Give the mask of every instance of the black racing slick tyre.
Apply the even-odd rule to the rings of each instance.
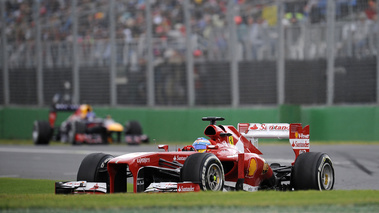
[[[188,181],[199,184],[201,190],[206,191],[208,190],[213,191],[219,191],[223,190],[224,182],[224,172],[223,167],[220,161],[214,154],[208,153],[196,153],[189,156],[184,163],[181,173],[181,178],[183,182]]]
[[[107,190],[109,193],[109,177],[107,169],[107,163],[115,156],[109,155],[111,154],[97,153],[94,153],[87,155],[82,161],[77,174],[77,180],[79,181],[96,182],[106,182],[107,184]]]
[[[49,144],[49,142],[51,138],[53,130],[50,125],[48,121],[35,121],[33,125],[33,140],[35,145],[42,145]]]
[[[335,178],[333,164],[331,159],[328,155],[324,153],[314,152],[307,152],[299,155],[296,160],[292,170],[291,179],[291,183],[292,187],[296,190],[333,190]]]
[[[128,121],[125,125],[125,134],[130,135],[142,135],[143,133],[142,127],[140,123],[138,121],[132,120],[133,121]]]

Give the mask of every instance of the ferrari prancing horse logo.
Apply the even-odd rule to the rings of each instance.
[[[229,139],[229,143],[232,145],[234,145],[233,136],[229,136],[228,139]]]

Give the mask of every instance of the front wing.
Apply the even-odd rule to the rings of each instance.
[[[107,193],[107,188],[106,183],[99,183],[83,181],[71,181],[67,182],[56,182],[55,185],[55,194],[103,194]]]
[[[107,187],[106,183],[98,182],[76,181],[70,181],[66,182],[55,182],[55,194],[103,194],[107,193]],[[175,182],[162,182],[160,183],[151,183],[144,192],[195,192],[200,191],[200,185],[190,182],[177,183]]]

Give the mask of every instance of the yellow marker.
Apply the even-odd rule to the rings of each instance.
[[[229,136],[229,143],[232,145],[234,145],[233,138],[233,136]]]

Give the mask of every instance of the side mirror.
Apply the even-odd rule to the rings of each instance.
[[[168,147],[170,146],[166,145],[158,145],[158,149],[164,149],[166,153],[167,151],[168,153]]]

